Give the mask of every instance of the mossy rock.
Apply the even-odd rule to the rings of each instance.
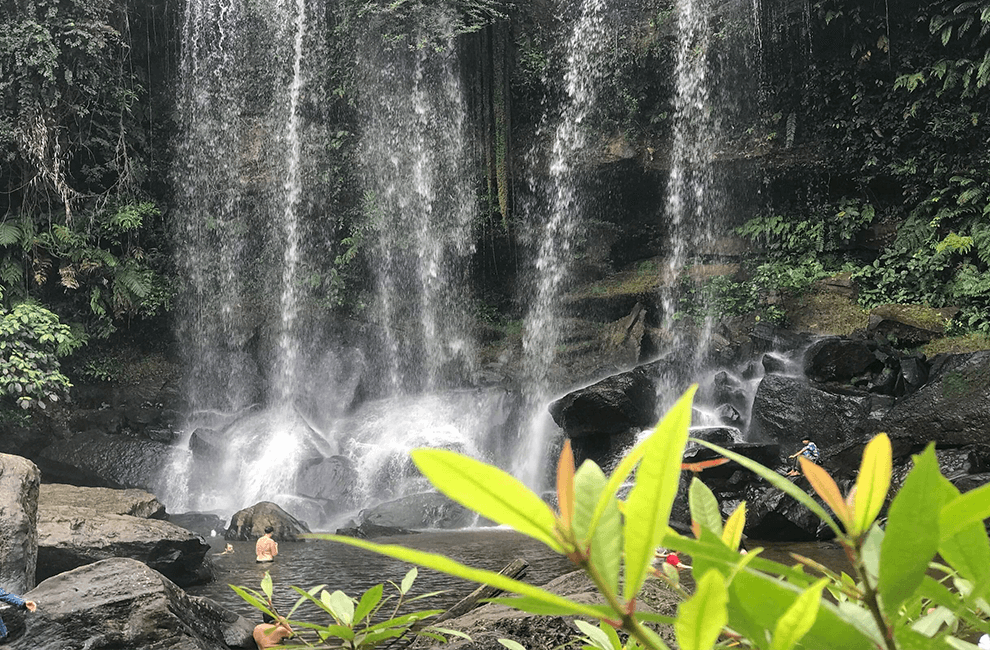
[[[925,344],[943,336],[946,330],[946,326],[958,310],[954,308],[935,309],[922,305],[887,304],[875,308],[870,312],[869,323],[869,330],[906,344]]]

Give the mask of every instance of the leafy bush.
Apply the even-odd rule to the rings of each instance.
[[[441,492],[496,523],[511,527],[568,557],[588,574],[605,600],[604,606],[577,602],[493,572],[472,568],[438,554],[333,535],[314,536],[370,550],[518,594],[495,600],[524,611],[547,615],[572,615],[597,621],[601,635],[582,625],[586,640],[596,636],[593,646],[610,650],[667,647],[647,623],[673,624],[681,650],[698,650],[739,645],[769,650],[800,648],[856,650],[960,649],[974,647],[962,639],[990,628],[990,542],[982,520],[990,514],[990,484],[962,495],[940,472],[933,444],[913,459],[914,465],[889,507],[885,528],[876,521],[886,503],[892,472],[891,443],[884,433],[867,444],[854,489],[845,497],[825,470],[801,458],[802,473],[831,512],[789,480],[751,460],[707,442],[697,441],[756,473],[810,509],[831,528],[850,559],[855,575],[837,574],[801,557],[793,567],[762,559],[760,549],[739,553],[746,508],[742,502],[724,524],[715,495],[695,477],[688,490],[694,537],[677,534],[667,524],[680,479],[695,386],[681,398],[650,435],[632,449],[609,478],[590,460],[575,470],[569,444],[561,454],[557,474],[557,513],[510,474],[470,458],[446,450],[420,449],[413,452],[413,461]],[[692,558],[696,591],[679,605],[676,620],[636,611],[636,600],[648,575],[673,580],[669,574],[651,568],[660,544]],[[635,468],[635,483],[623,502],[616,495]],[[624,645],[615,629],[629,634]]]
[[[55,401],[66,396],[71,384],[60,368],[59,358],[67,355],[85,343],[85,336],[73,332],[70,327],[60,322],[58,316],[41,306],[31,302],[23,302],[16,305],[10,310],[0,310],[0,387],[0,393],[13,398],[18,405],[25,409],[31,407],[46,408],[46,403]]]
[[[408,597],[418,573],[414,567],[406,575],[399,585],[390,582],[397,592],[397,596],[384,596],[384,584],[379,584],[370,588],[357,600],[338,590],[329,593],[322,584],[308,590],[292,587],[300,596],[285,618],[297,635],[306,641],[306,645],[311,647],[310,639],[321,648],[347,648],[351,650],[369,649],[409,634],[426,637],[443,642],[450,636],[469,637],[461,632],[427,625],[426,621],[443,610],[422,610],[400,615],[402,607],[435,595],[437,592]],[[273,604],[274,585],[270,574],[266,571],[260,585],[261,592],[241,586],[230,585],[233,590],[247,602],[274,619],[280,618]],[[332,622],[326,625],[290,619],[304,603],[312,603],[329,616]]]

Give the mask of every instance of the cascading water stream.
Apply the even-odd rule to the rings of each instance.
[[[305,77],[306,2],[279,2],[267,7],[241,7],[235,3],[193,0],[185,8],[178,110],[182,123],[174,180],[177,191],[177,247],[187,288],[181,296],[186,317],[178,332],[186,358],[189,416],[186,429],[186,449],[175,454],[164,492],[173,509],[228,507],[232,501],[252,501],[289,487],[301,448],[292,401],[298,382],[297,296],[300,232],[298,206],[303,189],[301,181],[302,141],[299,105]],[[271,322],[271,337],[275,342],[271,390],[266,391],[248,347],[266,319]],[[218,457],[210,469],[194,466],[191,453],[194,447]],[[290,61],[288,71],[270,65],[259,75],[256,61]],[[270,295],[278,295],[276,317],[269,317]],[[262,408],[256,422],[245,422],[246,413]],[[281,271],[272,274],[263,263],[268,255],[280,261],[267,266]]]
[[[554,427],[546,412],[546,402],[559,387],[552,386],[549,371],[554,362],[564,326],[561,302],[569,279],[576,240],[581,231],[582,205],[577,173],[581,158],[586,155],[592,126],[586,122],[593,110],[604,73],[606,38],[603,0],[582,0],[580,11],[567,43],[564,81],[566,99],[552,136],[549,166],[549,186],[545,191],[546,203],[531,210],[532,241],[536,241],[533,288],[524,325],[523,346],[527,401],[533,414],[513,470],[517,477],[532,486],[540,486],[546,462],[548,436]],[[531,176],[530,186],[539,185]],[[543,194],[537,186],[535,194]]]
[[[676,51],[675,84],[675,108],[666,211],[669,232],[666,271],[663,283],[662,303],[665,329],[671,334],[672,347],[679,350],[687,344],[682,335],[683,329],[673,320],[678,308],[678,282],[690,256],[712,240],[712,213],[718,210],[712,163],[715,151],[715,123],[709,90],[708,63],[711,30],[704,0],[677,0],[676,7],[678,41]],[[694,354],[697,360],[706,353],[711,324],[707,320]]]
[[[381,334],[385,355],[381,391],[392,395],[458,385],[472,375],[475,354],[468,319],[470,296],[466,288],[466,273],[473,248],[472,229],[474,206],[466,122],[466,108],[452,41],[440,52],[409,51],[401,47],[384,47],[379,34],[366,35],[359,51],[358,67],[363,89],[360,104],[363,126],[360,150],[361,175],[365,190],[365,221],[374,252],[371,256],[376,287],[372,314]]]

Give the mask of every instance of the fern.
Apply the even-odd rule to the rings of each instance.
[[[14,224],[6,221],[0,224],[0,246],[9,246],[17,243],[21,240],[22,232],[21,228]]]
[[[990,224],[983,223],[979,223],[972,228],[971,235],[975,249],[976,254],[979,260],[985,264],[990,265]]]
[[[148,295],[149,289],[149,283],[145,274],[131,266],[125,266],[118,269],[114,276],[114,286],[115,290],[121,287],[129,293],[128,302],[132,302],[130,299],[131,296],[142,298]]]
[[[5,258],[0,266],[0,281],[2,281],[4,286],[15,286],[21,284],[24,279],[24,270],[22,266],[9,258]]]

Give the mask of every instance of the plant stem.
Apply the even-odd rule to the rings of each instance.
[[[898,650],[892,629],[885,619],[879,605],[878,593],[870,582],[870,576],[861,558],[860,545],[856,544],[842,543],[847,555],[863,585],[863,598],[883,637],[887,650]]]
[[[592,580],[611,608],[615,611],[622,623],[622,628],[632,636],[645,648],[652,650],[670,650],[661,640],[659,647],[655,642],[659,639],[650,634],[634,614],[628,611],[626,606],[613,591],[610,585],[606,584],[604,580],[590,561],[585,559],[578,564]]]

